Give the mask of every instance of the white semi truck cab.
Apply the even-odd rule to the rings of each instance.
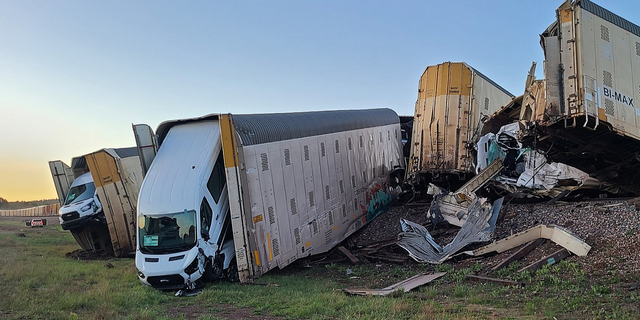
[[[234,257],[234,250],[229,218],[229,205],[224,166],[222,157],[219,125],[217,121],[205,121],[172,127],[147,173],[140,192],[138,206],[138,250],[136,256],[139,277],[142,282],[157,288],[168,289],[179,289],[201,278],[220,278],[230,266]]]

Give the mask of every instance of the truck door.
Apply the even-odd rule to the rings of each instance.
[[[54,182],[55,187],[57,192],[59,201],[61,206],[63,205],[68,193],[70,186],[74,179],[73,169],[60,160],[50,161],[49,164],[50,169]]]
[[[146,174],[157,152],[157,142],[153,131],[149,125],[143,124],[134,124],[132,126],[134,134],[142,168],[143,176]]]

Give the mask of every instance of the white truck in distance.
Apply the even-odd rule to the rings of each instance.
[[[63,230],[73,230],[78,228],[82,228],[85,224],[93,222],[106,225],[106,223],[101,204],[96,196],[96,189],[90,172],[81,175],[72,182],[63,205],[60,209],[60,223]]]
[[[137,207],[138,215],[136,265],[140,282],[162,289],[177,289],[189,287],[202,278],[226,276],[247,282],[276,267],[283,268],[299,258],[326,252],[378,215],[390,207],[396,189],[391,186],[391,175],[404,173],[399,118],[391,109],[358,110],[246,115],[216,114],[199,118],[170,121],[160,124],[155,136],[145,124],[134,126],[142,162],[150,163],[148,148],[156,139],[159,147],[141,186]]]

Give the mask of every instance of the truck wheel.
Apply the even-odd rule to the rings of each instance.
[[[213,259],[212,272],[212,278],[213,280],[221,278],[223,275],[223,269],[224,257],[220,255],[215,255],[217,256]]]
[[[207,265],[206,263],[205,272],[205,280],[208,281],[212,281],[221,278],[223,274],[223,266],[224,258],[220,256],[216,256],[216,258],[212,259],[213,260],[209,259]]]
[[[202,279],[208,282],[212,280],[212,272],[213,274],[212,267],[212,263],[209,261],[207,261],[205,265],[205,267]]]
[[[404,168],[399,167],[395,167],[390,173],[390,183],[391,187],[395,188],[399,186],[402,186],[404,178],[405,172]]]

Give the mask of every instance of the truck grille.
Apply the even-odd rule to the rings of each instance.
[[[184,279],[181,275],[175,274],[174,275],[162,276],[156,276],[148,277],[147,279],[148,283],[155,287],[162,287],[179,286],[184,284]]]
[[[68,221],[73,220],[79,218],[79,213],[77,212],[70,212],[72,213],[67,213],[62,215],[61,218],[62,216],[63,221]]]

